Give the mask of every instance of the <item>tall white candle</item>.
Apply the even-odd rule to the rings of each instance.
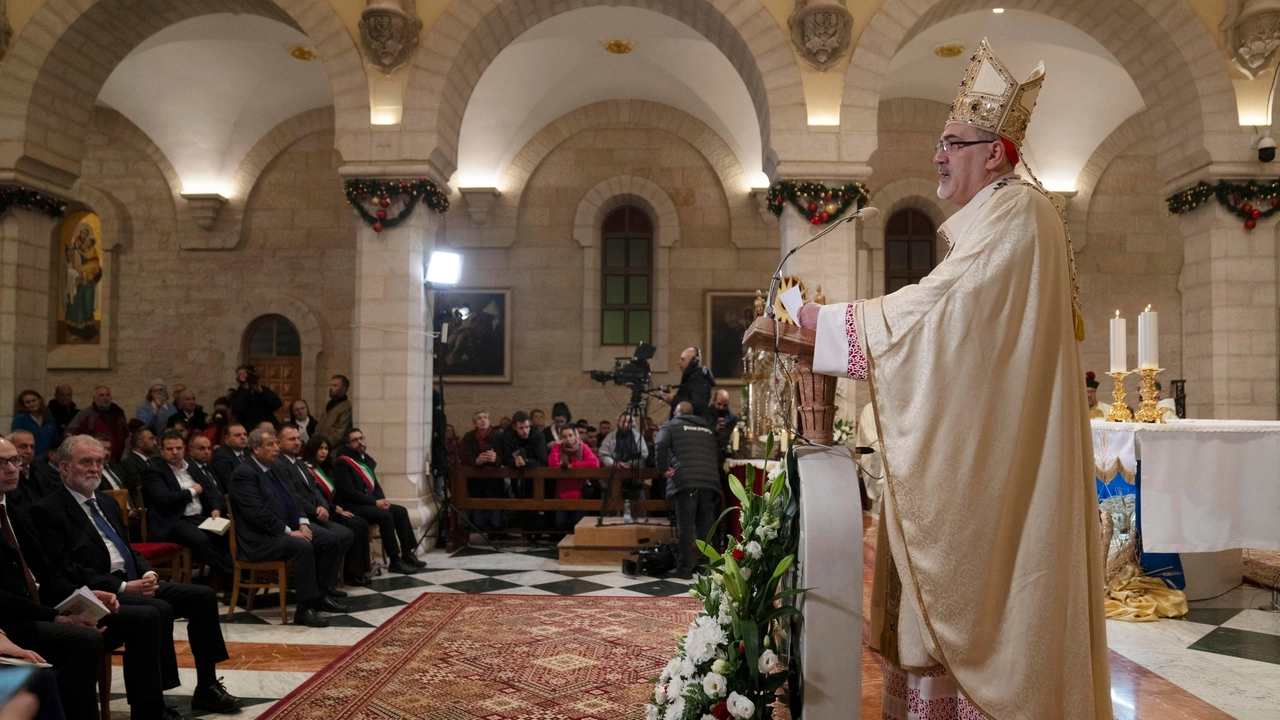
[[[1139,343],[1138,354],[1139,369],[1159,369],[1159,348],[1158,313],[1152,310],[1149,304],[1146,310],[1139,315]]]
[[[1116,315],[1110,322],[1110,372],[1127,372],[1126,319],[1120,316],[1118,309]]]

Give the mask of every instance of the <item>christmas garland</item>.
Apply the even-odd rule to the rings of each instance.
[[[768,209],[776,216],[781,216],[786,202],[790,203],[815,226],[838,219],[852,206],[860,210],[870,198],[865,185],[860,182],[847,183],[837,188],[830,188],[819,182],[783,180],[776,183],[769,189]]]
[[[450,207],[449,199],[437,185],[424,177],[416,181],[387,181],[372,179],[352,179],[345,182],[345,190],[348,201],[357,211],[361,218],[377,233],[384,229],[394,227],[404,221],[413,211],[416,204],[420,201],[433,211],[444,214]],[[389,209],[394,201],[400,201],[400,206],[395,215],[391,215]],[[369,206],[375,210],[370,213]]]
[[[1242,182],[1220,181],[1213,185],[1202,181],[1195,186],[1179,192],[1166,199],[1170,214],[1182,214],[1195,209],[1213,197],[1218,203],[1244,220],[1244,229],[1253,230],[1259,220],[1268,218],[1280,211],[1280,179],[1263,181],[1251,180]]]
[[[54,218],[63,217],[68,207],[63,200],[43,193],[18,186],[0,187],[0,217],[11,207],[16,206],[28,211],[39,212]]]

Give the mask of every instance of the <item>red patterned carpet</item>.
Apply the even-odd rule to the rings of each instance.
[[[343,720],[352,718],[458,720],[613,720],[644,718],[643,706],[652,690],[647,680],[658,674],[675,651],[675,638],[685,631],[701,605],[691,598],[624,598],[427,594],[419,598],[260,717],[271,720]]]

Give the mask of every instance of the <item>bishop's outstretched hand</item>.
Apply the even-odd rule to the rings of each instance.
[[[801,327],[816,330],[818,322],[819,311],[822,305],[810,302],[805,304],[800,310],[798,320]]]

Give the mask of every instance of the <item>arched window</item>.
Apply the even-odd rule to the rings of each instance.
[[[907,285],[917,283],[933,269],[935,262],[934,246],[936,230],[931,219],[921,211],[908,207],[895,213],[889,218],[885,228],[885,253],[886,293],[891,293]]]
[[[282,405],[275,415],[282,421],[288,418],[289,408],[292,402],[300,398],[301,358],[301,344],[297,329],[290,321],[281,315],[263,315],[250,323],[244,334],[242,353],[243,364],[255,366],[262,385],[270,388],[281,398]]]
[[[610,212],[603,222],[602,233],[601,291],[602,295],[601,345],[634,345],[640,342],[652,342],[652,324],[653,268],[652,255],[653,225],[647,214],[636,206],[624,205]]]

